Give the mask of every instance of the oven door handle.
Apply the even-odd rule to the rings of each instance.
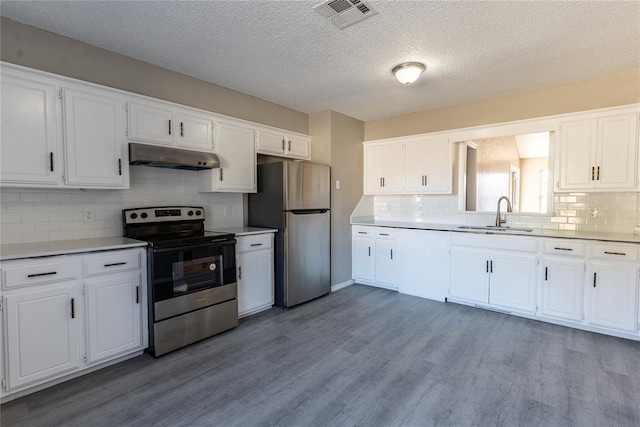
[[[223,241],[215,241],[209,242],[205,244],[187,245],[183,246],[166,248],[154,248],[152,253],[161,253],[174,252],[186,250],[192,250],[198,248],[203,248],[218,247],[220,246],[234,244],[235,240],[230,241],[227,240]]]

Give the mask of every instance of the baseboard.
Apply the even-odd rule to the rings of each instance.
[[[349,286],[354,284],[355,282],[355,281],[351,279],[331,287],[331,292],[334,292]]]

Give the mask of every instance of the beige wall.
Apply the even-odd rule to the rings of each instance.
[[[0,28],[1,41],[0,58],[4,61],[144,95],[198,108],[238,118],[307,134],[309,121],[307,114],[229,89],[193,78],[49,32],[9,20],[1,17]]]
[[[350,216],[362,195],[363,177],[363,156],[362,143],[364,135],[364,122],[333,111],[324,111],[319,113],[311,114],[309,118],[309,127],[313,140],[312,161],[331,165],[331,282],[333,287],[352,279],[351,249],[351,235]],[[340,180],[341,188],[336,190],[336,180]]]
[[[332,132],[331,125],[332,111],[327,110],[325,111],[309,115],[309,134],[313,136],[313,141],[311,145],[311,156],[310,160],[315,163],[327,165],[331,165],[331,140]]]
[[[533,118],[558,114],[637,103],[640,103],[640,71],[633,71],[580,82],[567,84],[460,105],[408,114],[384,119],[365,122],[365,140],[371,140],[424,133]]]

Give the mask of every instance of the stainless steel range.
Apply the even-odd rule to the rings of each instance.
[[[156,357],[237,326],[238,320],[235,254],[235,239],[233,234],[204,231],[204,207],[183,207],[149,207],[123,210],[123,225],[125,237],[148,241],[148,276],[150,352]]]

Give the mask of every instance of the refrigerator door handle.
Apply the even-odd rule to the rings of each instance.
[[[315,209],[295,210],[290,210],[291,213],[295,215],[300,215],[317,214],[321,214],[326,212],[330,209],[322,208],[324,209]]]

